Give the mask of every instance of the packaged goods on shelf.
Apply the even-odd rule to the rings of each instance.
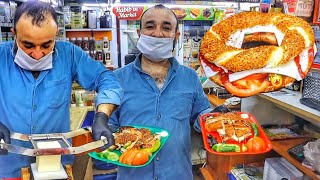
[[[262,180],[263,176],[263,166],[255,167],[250,167],[246,165],[235,165],[230,171],[230,173],[235,179],[240,180],[249,180],[247,179],[254,180]]]
[[[286,178],[287,179],[303,179],[303,174],[295,167],[285,159],[276,157],[277,158],[267,158],[265,161],[263,177],[263,180],[280,179]]]
[[[221,87],[213,87],[212,90],[213,90],[212,93],[213,94],[219,98],[222,99],[226,99],[232,97],[232,94],[228,92],[225,88]]]
[[[86,16],[87,16],[86,19],[88,28],[94,29],[97,28],[97,14],[96,10],[88,10]]]
[[[83,15],[82,13],[82,9],[80,5],[78,6],[72,6],[70,7],[71,13],[71,28],[74,29],[78,29],[83,28],[82,15]]]

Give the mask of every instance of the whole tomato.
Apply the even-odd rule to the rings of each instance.
[[[245,145],[247,148],[247,152],[261,152],[265,150],[266,149],[266,145],[263,139],[259,137],[254,137],[250,139],[249,139],[247,143]]]
[[[136,165],[142,165],[148,162],[150,153],[145,151],[139,150],[129,150],[125,152],[120,156],[119,162],[130,165],[138,166]]]

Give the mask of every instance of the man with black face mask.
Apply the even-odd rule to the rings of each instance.
[[[172,54],[174,43],[179,36],[178,25],[178,21],[174,13],[169,9],[162,5],[157,5],[145,11],[141,18],[141,29],[138,31],[139,39],[136,47],[142,52],[133,62],[120,69],[115,71],[125,92],[123,102],[119,107],[112,115],[109,122],[116,127],[130,125],[138,125],[156,127],[166,129],[171,135],[166,143],[151,163],[144,167],[138,168],[134,168],[118,167],[117,179],[181,179],[185,180],[189,179],[193,179],[191,159],[191,122],[196,130],[200,131],[199,117],[203,114],[211,112],[210,104],[204,92],[199,78],[196,72],[190,68],[179,64]]]
[[[15,11],[13,33],[16,41],[0,44],[0,51],[1,58],[0,63],[0,140],[6,143],[10,143],[28,148],[32,148],[30,142],[24,142],[10,139],[10,131],[25,134],[37,134],[62,133],[70,131],[70,96],[73,81],[77,81],[82,87],[88,90],[95,90],[98,94],[96,100],[96,111],[92,128],[94,140],[98,140],[103,136],[108,139],[109,145],[113,144],[113,138],[108,123],[108,118],[112,112],[121,102],[123,91],[114,73],[108,70],[100,63],[90,58],[81,48],[66,42],[57,42],[55,39],[58,29],[57,22],[57,16],[54,9],[49,4],[39,1],[28,1],[19,6]],[[20,177],[20,168],[29,166],[35,160],[27,156],[10,153],[6,155],[0,155],[0,179],[5,178]],[[72,156],[62,156],[63,163],[72,163]]]

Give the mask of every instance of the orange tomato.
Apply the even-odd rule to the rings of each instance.
[[[262,81],[258,80],[239,80],[235,82],[233,83],[235,84],[228,82],[224,82],[223,85],[230,93],[236,96],[241,97],[246,97],[254,95],[258,93],[262,92],[269,86],[270,82],[265,80]],[[238,83],[242,82],[242,84],[241,85]]]
[[[149,153],[144,151],[139,151],[135,156],[132,162],[132,165],[142,165],[148,162],[149,158]]]
[[[138,152],[138,150],[128,150],[131,152],[128,152],[128,154],[123,160],[125,164],[132,165],[133,160],[136,155]]]
[[[145,151],[139,150],[128,150],[121,155],[119,159],[119,162],[130,165],[136,165],[134,166],[141,165],[142,165],[148,162],[150,154],[150,153]]]
[[[131,151],[124,151],[126,152],[122,153],[119,159],[119,162],[124,163],[124,159],[126,159],[126,157],[129,153]]]
[[[265,150],[266,149],[266,145],[263,139],[259,137],[254,137],[250,139],[249,139],[247,143],[245,145],[247,148],[247,152],[260,152]]]

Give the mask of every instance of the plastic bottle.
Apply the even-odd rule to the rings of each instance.
[[[70,41],[71,43],[75,44],[76,42],[76,38],[74,37],[72,37]]]
[[[76,41],[76,45],[82,48],[82,37],[78,37]]]
[[[103,37],[103,51],[105,52],[110,50],[108,37]]]
[[[88,37],[84,37],[82,43],[82,49],[85,51],[89,51],[89,41]]]
[[[90,50],[89,52],[89,56],[93,59],[96,59],[96,52],[94,50]]]
[[[89,44],[89,50],[91,51],[95,51],[95,38],[94,37],[90,37]]]
[[[101,50],[97,50],[96,55],[96,60],[97,60],[103,63],[103,54]]]

